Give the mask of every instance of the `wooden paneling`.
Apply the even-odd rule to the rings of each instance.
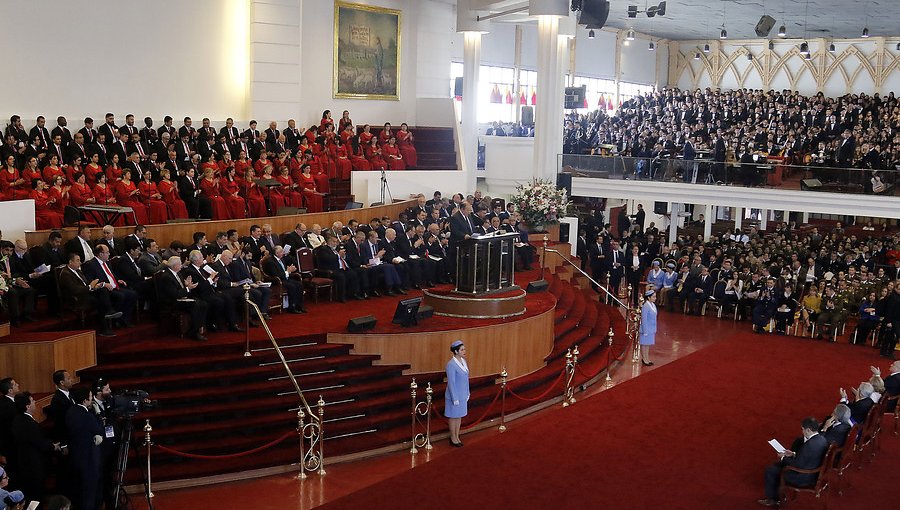
[[[94,330],[70,334],[61,333],[62,337],[54,340],[0,344],[0,374],[9,375],[16,379],[23,391],[35,393],[52,392],[54,388],[52,381],[53,372],[60,369],[65,369],[73,373],[78,370],[96,365],[96,343]]]
[[[234,220],[204,221],[147,226],[149,237],[157,241],[161,247],[167,247],[172,240],[179,240],[190,245],[194,232],[201,231],[206,233],[210,242],[214,242],[214,237],[217,232],[235,229],[243,236],[248,235],[251,225],[271,224],[274,232],[279,234],[293,230],[297,223],[305,223],[309,229],[314,224],[318,224],[324,228],[329,227],[336,221],[340,221],[346,225],[351,218],[366,224],[371,218],[385,216],[396,218],[400,212],[416,204],[415,200],[409,200],[388,205],[366,208],[315,213]],[[29,246],[35,246],[45,243],[50,230],[26,232],[26,240]],[[74,227],[61,230],[64,242],[78,234]],[[131,227],[117,227],[117,236],[121,237],[131,232]],[[95,237],[99,238],[100,233],[98,228]]]
[[[525,310],[525,302],[526,292],[520,288],[518,295],[504,297],[500,298],[463,296],[462,294],[455,294],[449,295],[432,292],[428,290],[424,291],[424,304],[432,306],[435,314],[453,317],[476,318],[505,318],[523,314]]]
[[[9,321],[4,323],[0,323],[0,337],[4,337],[9,336],[10,332],[10,325]]]
[[[328,342],[353,344],[353,354],[377,354],[381,356],[380,364],[411,364],[410,373],[443,371],[450,356],[449,345],[456,340],[462,340],[466,345],[468,353],[467,361],[470,369],[470,376],[474,377],[499,373],[504,366],[512,379],[530,373],[544,366],[544,358],[551,352],[553,342],[554,308],[533,317],[504,324],[459,330],[434,332],[381,335],[329,333]]]

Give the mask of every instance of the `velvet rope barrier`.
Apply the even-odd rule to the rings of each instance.
[[[182,452],[173,449],[159,444],[155,444],[159,449],[165,452],[181,457],[193,459],[210,460],[218,460],[238,458],[250,455],[265,450],[274,446],[293,436],[297,435],[297,431],[289,431],[276,439],[266,444],[248,451],[224,455],[208,455],[194,454]]]
[[[487,416],[500,397],[503,389],[500,389],[479,418],[472,423],[465,426],[461,427],[462,430],[468,429],[477,425],[481,423]],[[436,415],[443,420],[448,420],[438,410],[436,406],[433,406],[432,408]]]
[[[558,378],[548,387],[546,391],[539,396],[530,398],[521,396],[516,394],[508,384],[507,390],[509,391],[510,395],[520,400],[528,402],[533,402],[542,400],[545,397],[554,389],[559,382],[561,382],[566,373],[564,368],[561,372]]]

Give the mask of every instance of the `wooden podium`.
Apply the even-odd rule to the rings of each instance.
[[[455,292],[467,294],[484,294],[507,290],[515,286],[514,279],[514,269],[515,243],[520,237],[518,233],[504,233],[472,237],[459,243],[456,255],[456,285]]]

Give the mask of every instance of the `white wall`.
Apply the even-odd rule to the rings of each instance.
[[[465,173],[459,170],[453,171],[424,171],[407,170],[403,171],[385,171],[389,190],[385,194],[385,202],[390,202],[391,197],[396,200],[406,200],[412,195],[422,193],[430,198],[434,191],[441,191],[444,196],[450,196],[455,193],[470,193],[475,190],[469,190],[465,184]],[[365,206],[381,200],[381,172],[373,171],[357,171],[351,173],[351,192],[357,202],[362,202]]]
[[[156,0],[149,2],[99,0],[75,2],[63,1],[6,0],[0,3],[0,46],[3,50],[3,99],[0,103],[0,117],[8,118],[13,113],[21,115],[28,130],[38,114],[46,116],[52,128],[58,115],[68,116],[70,127],[80,128],[83,117],[91,116],[100,122],[107,111],[115,112],[120,123],[130,111],[140,118],[151,115],[160,125],[163,115],[220,118],[241,114],[246,98],[246,39],[225,36],[247,30],[246,0]]]
[[[588,31],[579,28],[576,33],[576,56],[575,63],[576,75],[594,78],[614,79],[615,75],[616,32],[595,29],[595,39],[588,39]]]
[[[25,231],[32,231],[36,229],[35,216],[35,202],[31,198],[25,200],[7,201],[0,202],[0,231],[2,231],[2,239],[14,241],[18,239],[24,239],[24,235]]]

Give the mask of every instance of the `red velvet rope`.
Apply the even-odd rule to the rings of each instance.
[[[540,395],[536,397],[531,398],[525,397],[515,394],[511,387],[508,386],[507,389],[509,391],[510,395],[520,400],[528,402],[532,402],[541,400],[549,394],[555,387],[559,382],[561,382],[566,373],[564,368],[561,372],[558,378],[549,386],[545,392]]]
[[[499,398],[502,392],[502,387],[497,393],[494,398],[490,403],[481,416],[476,421],[461,428],[462,429],[467,429],[475,426],[483,421]],[[436,406],[432,405],[432,409],[437,417],[438,417],[445,421],[448,419],[442,415]]]
[[[159,444],[155,444],[159,449],[165,452],[181,457],[193,459],[214,460],[230,459],[244,457],[264,450],[272,447],[282,442],[288,438],[297,435],[297,431],[289,431],[276,439],[266,444],[248,451],[233,454],[221,455],[206,455],[186,453],[175,450]]]

